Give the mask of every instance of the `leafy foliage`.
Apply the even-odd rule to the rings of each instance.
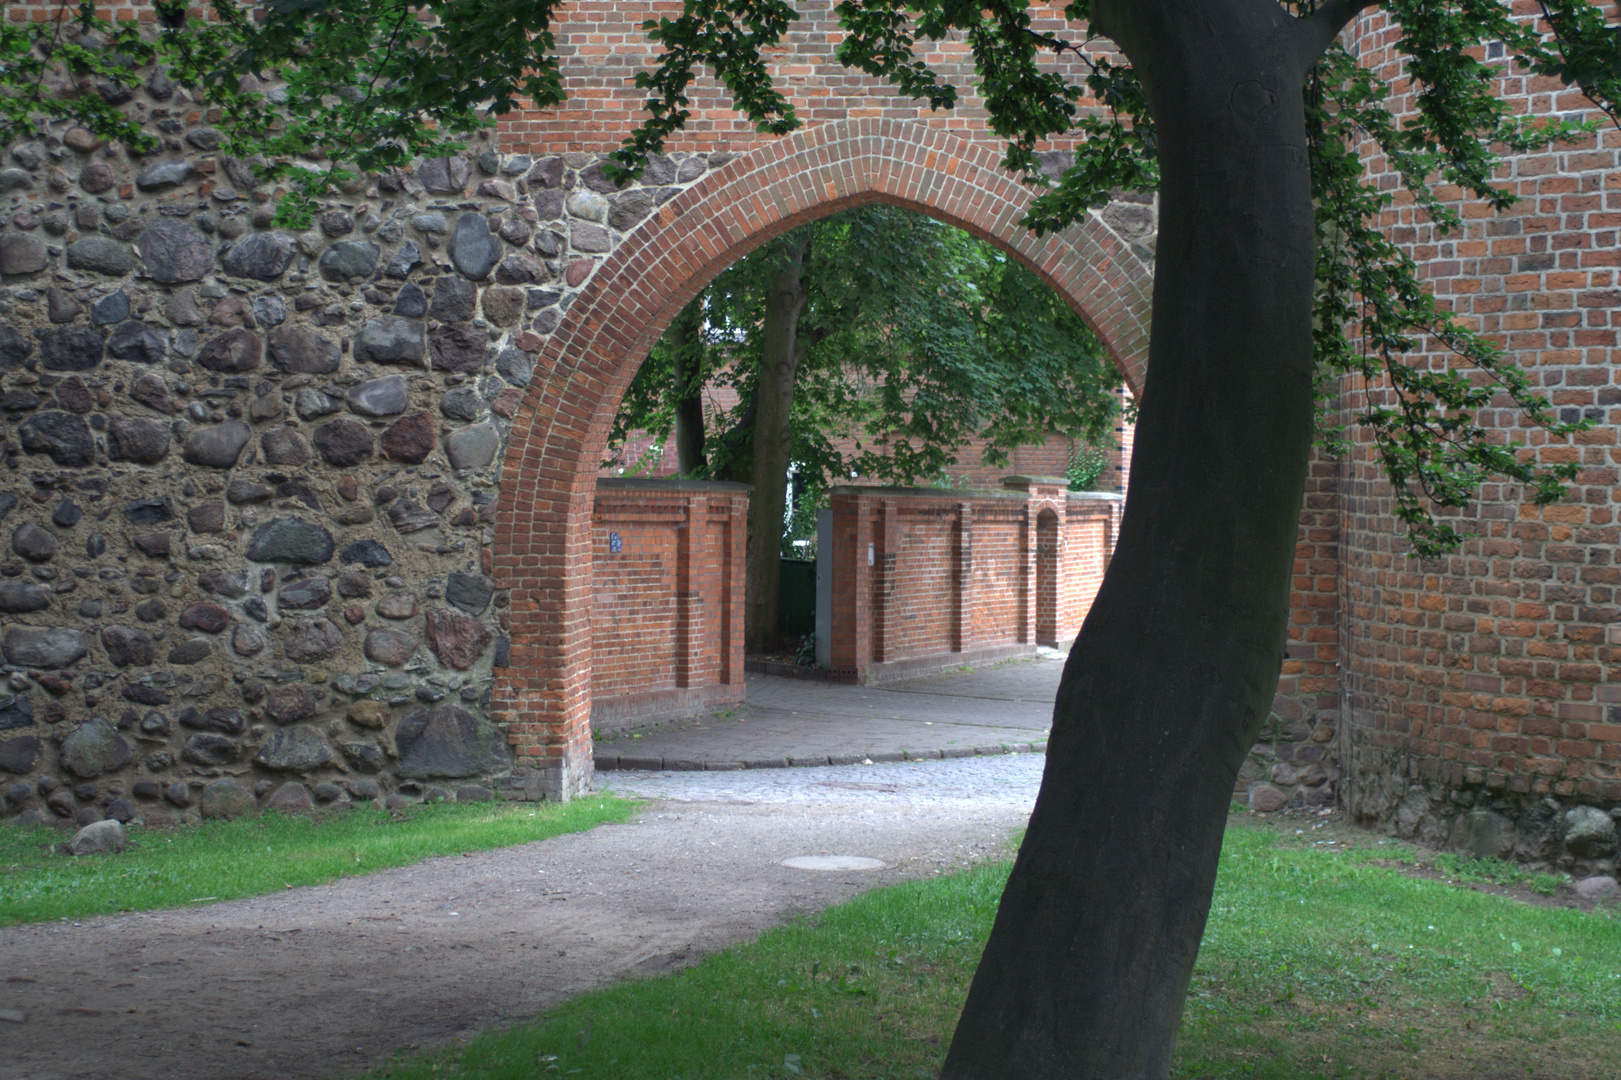
[[[1112,456],[1108,449],[1078,440],[1071,450],[1066,470],[1067,489],[1078,493],[1092,491],[1112,461]]]
[[[1466,505],[1481,479],[1496,475],[1524,485],[1536,502],[1557,500],[1573,473],[1478,422],[1482,407],[1513,407],[1557,440],[1581,428],[1586,417],[1555,416],[1524,370],[1425,291],[1415,263],[1380,230],[1397,199],[1408,199],[1443,233],[1460,227],[1458,211],[1433,185],[1453,184],[1498,210],[1514,201],[1493,179],[1501,154],[1587,137],[1595,122],[1516,117],[1497,94],[1498,67],[1483,57],[1483,43],[1502,44],[1508,69],[1577,86],[1614,122],[1621,97],[1621,26],[1594,0],[1539,0],[1536,18],[1516,14],[1503,0],[1386,0],[1417,112],[1398,121],[1381,78],[1340,45],[1331,43],[1306,86],[1319,245],[1319,320],[1314,342],[1324,396],[1348,375],[1369,391],[1356,421],[1368,430],[1418,554],[1438,554],[1462,539],[1434,510]],[[0,25],[0,133],[10,140],[32,133],[46,120],[70,119],[142,153],[153,146],[114,104],[138,64],[161,63],[223,110],[227,152],[256,161],[263,177],[292,184],[281,220],[298,223],[328,186],[460,147],[458,137],[525,103],[544,109],[566,96],[551,28],[558,0],[271,0],[256,9],[235,0],[210,0],[206,19],[191,18],[182,0],[161,0],[159,30],[96,20],[91,4],[62,8],[63,21]],[[927,64],[922,49],[949,38],[967,44],[992,129],[1007,142],[1005,164],[1040,189],[1026,223],[1037,231],[1059,230],[1121,191],[1155,187],[1157,146],[1152,112],[1135,74],[1092,24],[1092,0],[1074,0],[1064,8],[1075,37],[1036,28],[1035,10],[1021,0],[840,0],[838,58],[934,109],[952,108],[962,92]],[[693,81],[713,74],[760,131],[781,135],[799,122],[770,65],[796,15],[786,0],[686,0],[680,14],[646,23],[659,63],[637,75],[648,117],[615,157],[613,171],[632,174],[689,120]],[[1371,1],[1289,0],[1293,14],[1325,29],[1324,41]],[[1057,135],[1077,143],[1074,163],[1055,182],[1037,151]],[[890,457],[921,462],[910,450],[921,429],[897,429]],[[274,100],[246,76],[268,72],[287,81]],[[1400,182],[1383,188],[1365,167],[1379,157]],[[1087,74],[1073,82],[1050,62],[1054,56],[1077,60]],[[1324,445],[1343,448],[1338,417],[1325,416]],[[933,383],[901,379],[895,386],[933,395]]]
[[[1357,420],[1369,430],[1416,554],[1431,557],[1456,547],[1464,537],[1433,510],[1467,506],[1482,479],[1495,475],[1525,485],[1535,503],[1557,501],[1578,467],[1568,462],[1542,463],[1530,447],[1508,441],[1477,419],[1487,405],[1510,405],[1557,440],[1589,426],[1586,417],[1556,417],[1525,371],[1495,344],[1442,308],[1423,286],[1417,265],[1380,227],[1399,194],[1372,177],[1365,165],[1375,154],[1384,156],[1400,180],[1400,188],[1443,234],[1461,227],[1459,212],[1436,192],[1432,177],[1459,186],[1501,211],[1515,196],[1492,182],[1500,148],[1522,151],[1586,137],[1598,125],[1562,118],[1537,122],[1514,116],[1496,91],[1494,70],[1480,58],[1482,41],[1501,41],[1524,70],[1578,85],[1611,117],[1621,96],[1621,29],[1607,25],[1603,9],[1582,0],[1543,3],[1544,26],[1517,19],[1497,0],[1393,0],[1382,5],[1402,31],[1396,46],[1416,87],[1417,117],[1401,124],[1387,106],[1388,85],[1340,44],[1332,44],[1312,73],[1306,89],[1317,217],[1319,298],[1314,341],[1321,402],[1335,399],[1343,376],[1356,375],[1370,392]],[[1026,9],[1013,1],[984,7],[941,2],[923,5],[913,24],[856,9],[868,6],[848,0],[839,8],[851,35],[840,56],[938,108],[955,98],[916,57],[912,32],[933,40],[953,31],[969,35],[995,131],[1010,142],[1005,164],[1047,190],[1036,199],[1027,223],[1038,230],[1060,229],[1106,199],[1112,189],[1153,186],[1155,149],[1151,112],[1129,68],[1088,50],[1097,34],[1089,27],[1084,47],[1031,30]],[[1058,86],[1036,63],[1039,52],[1079,56],[1090,69],[1086,85],[1101,108],[1074,119],[1075,86]],[[1053,188],[1031,150],[1044,138],[1066,133],[1082,139],[1075,164]],[[1321,443],[1332,452],[1346,448],[1336,417],[1323,416]],[[1315,0],[1287,5],[1303,20],[1318,12]],[[1089,0],[1065,8],[1071,21],[1088,18]],[[997,22],[1001,35],[983,38],[986,21]],[[1425,348],[1449,354],[1440,360],[1423,356]]]
[[[1105,443],[1119,411],[1119,377],[1086,325],[1041,280],[990,244],[923,216],[885,206],[871,206],[825,218],[758,250],[725,271],[680,318],[702,312],[701,360],[687,368],[736,391],[740,405],[714,422],[707,476],[747,479],[762,342],[758,330],[783,246],[810,242],[804,270],[810,297],[800,321],[800,341],[811,343],[800,365],[793,410],[793,453],[803,490],[816,492],[851,472],[901,485],[927,481],[957,463],[957,449],[982,436],[986,464],[1005,465],[1013,447],[1038,443],[1054,432]],[[610,445],[623,446],[633,431],[648,431],[662,447],[673,425],[674,402],[691,389],[673,383],[684,335],[665,334],[633,381],[615,421]],[[834,444],[841,438],[856,439],[856,453],[841,453]]]

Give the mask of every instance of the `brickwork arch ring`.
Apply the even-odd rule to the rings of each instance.
[[[1095,216],[1058,234],[1037,238],[1019,225],[1031,193],[999,167],[996,145],[972,141],[920,122],[864,119],[813,126],[733,159],[659,208],[603,260],[545,346],[518,412],[505,453],[493,546],[493,574],[510,593],[510,649],[507,667],[498,668],[492,706],[523,764],[547,793],[568,797],[585,788],[591,775],[590,715],[591,517],[595,480],[613,415],[638,366],[676,313],[727,266],[764,242],[803,223],[864,203],[885,202],[928,214],[996,243],[1044,278],[1093,327],[1134,388],[1140,388],[1147,355],[1151,271]]]

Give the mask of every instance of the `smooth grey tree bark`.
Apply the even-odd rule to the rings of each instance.
[[[1164,1080],[1210,903],[1227,813],[1239,767],[1269,710],[1280,671],[1300,507],[1312,434],[1312,318],[1314,234],[1302,90],[1309,67],[1360,4],[1330,4],[1309,21],[1296,20],[1271,0],[1092,0],[1093,24],[1122,48],[1145,86],[1157,131],[1161,185],[1150,350],[1120,542],[1061,680],[1040,795],[942,1072],[947,1080]]]

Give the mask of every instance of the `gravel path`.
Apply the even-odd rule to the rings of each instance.
[[[0,1008],[23,1013],[22,1023],[0,1022],[0,1078],[192,1078],[309,1077],[351,1074],[401,1049],[432,1046],[531,1016],[554,1002],[624,975],[659,973],[880,884],[926,875],[995,854],[1029,816],[1044,757],[1027,755],[756,772],[618,773],[601,778],[608,791],[652,800],[634,822],[497,851],[447,858],[323,886],[209,907],[0,929]],[[822,853],[882,859],[884,869],[831,873],[785,868],[784,858]]]

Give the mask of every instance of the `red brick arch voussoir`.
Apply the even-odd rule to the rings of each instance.
[[[1096,217],[1039,238],[1019,225],[1032,192],[999,167],[999,149],[919,122],[860,119],[813,126],[733,159],[656,210],[598,268],[546,345],[516,416],[505,456],[493,546],[493,575],[511,593],[509,666],[499,669],[492,703],[521,764],[550,776],[545,788],[566,798],[584,787],[590,777],[590,671],[591,515],[596,476],[613,415],[635,371],[674,315],[723,269],[762,243],[800,224],[864,202],[886,202],[929,214],[998,244],[1041,276],[1093,327],[1134,388],[1140,388],[1147,357],[1151,275],[1147,266]]]

